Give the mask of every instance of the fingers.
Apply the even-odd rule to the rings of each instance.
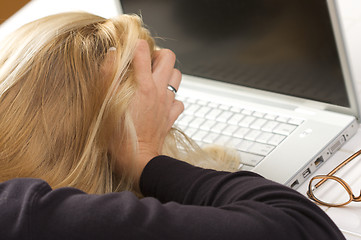
[[[168,119],[163,127],[170,129],[178,117],[183,112],[184,108],[183,103],[175,99],[175,94],[171,91],[167,89],[168,84],[172,86],[178,91],[182,76],[180,71],[174,68],[174,66],[176,59],[175,54],[171,51],[166,49],[158,50],[153,53],[153,63],[150,54],[150,50],[147,42],[143,40],[139,40],[136,47],[133,62],[134,72],[136,80],[138,83],[139,89],[142,93],[141,96],[145,97],[144,93],[151,92],[152,94],[144,98],[149,105],[152,101],[146,98],[157,98],[156,103],[158,104],[162,102],[165,103],[162,109],[164,115],[169,115],[165,118]],[[161,93],[158,98],[156,92]]]
[[[176,59],[175,55],[172,51],[164,49],[165,50],[160,50],[155,52],[154,56],[153,65],[153,77],[159,81],[157,85],[166,91],[168,96],[169,115],[168,120],[168,131],[169,131],[179,116],[184,110],[184,106],[182,102],[175,99],[175,93],[167,89],[167,86],[170,85],[178,91],[181,82],[182,76],[181,72],[177,69],[174,68],[175,61]]]
[[[159,50],[154,53],[153,66],[153,76],[156,81],[157,81],[157,85],[161,88],[165,89],[169,83],[169,81],[173,76],[175,62],[176,58],[174,53],[171,51],[167,49],[161,49],[163,50]]]
[[[169,117],[169,124],[168,129],[170,130],[173,125],[178,118],[180,114],[184,111],[184,105],[181,101],[175,100],[170,110]]]
[[[153,65],[152,63],[148,43],[144,40],[139,40],[137,44],[133,61],[133,65],[135,73],[135,77],[137,80],[140,86],[149,88],[152,83],[151,81],[153,80],[159,89],[166,89],[168,84],[172,85],[176,89],[178,90],[180,84],[181,78],[181,74],[178,70],[174,69],[174,65],[176,60],[175,54],[171,50],[165,49],[159,50],[154,52]]]
[[[148,86],[151,84],[152,78],[151,59],[150,52],[148,44],[145,40],[139,40],[136,47],[134,56],[133,60],[133,64],[135,75],[136,80],[138,81],[139,85],[143,87]]]

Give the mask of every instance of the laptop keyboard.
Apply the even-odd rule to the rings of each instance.
[[[178,119],[175,124],[201,146],[209,144],[214,144],[221,145],[237,149],[240,155],[241,161],[240,169],[251,169],[257,165],[294,131],[298,126],[302,124],[303,120],[273,113],[237,107],[188,97],[184,98],[178,96],[179,100],[184,101],[185,109]]]

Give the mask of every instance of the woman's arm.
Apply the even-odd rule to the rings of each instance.
[[[208,234],[216,236],[225,236],[218,239],[344,239],[343,235],[329,217],[318,207],[299,193],[287,187],[268,180],[254,173],[243,171],[231,173],[208,170],[193,167],[185,163],[174,160],[164,156],[159,156],[152,161],[144,171],[141,180],[141,189],[146,196],[156,197],[163,203],[168,203],[172,201],[185,205],[208,206],[188,209],[197,220],[194,224],[203,225],[204,235],[198,235],[198,239],[202,239]],[[190,219],[188,225],[193,225]],[[212,237],[207,236],[211,239],[217,239]]]
[[[341,233],[324,212],[297,192],[281,185],[271,182],[251,172],[226,173],[198,168],[165,156],[157,156],[146,165],[141,178],[141,189],[146,196],[153,196],[139,199],[129,192],[114,193],[102,195],[89,195],[71,187],[52,190],[44,181],[32,179],[16,179],[0,184],[0,236],[6,239],[128,239],[195,239],[199,240],[224,239],[344,239]]]
[[[162,150],[165,138],[179,115],[183,112],[184,108],[183,103],[175,99],[175,94],[167,89],[168,83],[178,90],[181,80],[181,74],[178,70],[174,68],[176,57],[172,51],[165,49],[155,51],[153,55],[153,59],[151,59],[149,47],[145,40],[138,40],[132,63],[134,70],[135,79],[137,83],[137,90],[130,106],[130,110],[137,137],[137,147],[136,169],[134,177],[137,183],[145,165],[154,157],[160,154]],[[129,157],[124,154],[132,152],[133,141],[125,144],[131,146],[129,150],[121,151],[117,158],[118,168],[128,172],[132,172],[129,168]],[[119,176],[123,173],[119,171]]]

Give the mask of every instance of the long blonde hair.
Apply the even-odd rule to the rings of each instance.
[[[121,139],[130,138],[136,143],[135,132],[128,108],[137,86],[132,74],[132,59],[137,40],[144,39],[148,41],[152,53],[155,47],[154,42],[149,33],[143,26],[140,17],[133,15],[123,15],[109,20],[87,13],[64,13],[43,18],[23,26],[12,34],[1,44],[0,57],[0,182],[19,177],[43,178],[54,188],[66,186],[76,187],[88,193],[103,193],[132,188],[132,179],[126,174],[119,176],[114,173],[115,158],[108,153],[114,131],[121,133]],[[164,148],[164,153],[200,165],[209,166],[218,164],[194,144],[180,131],[173,129],[167,138]],[[105,73],[102,69],[107,52],[115,46],[117,55],[111,73]],[[118,146],[123,145],[120,139]]]

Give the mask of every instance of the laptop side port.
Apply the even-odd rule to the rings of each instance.
[[[322,162],[323,164],[324,160],[322,156],[321,156],[317,158],[314,163],[317,168]]]
[[[305,178],[310,175],[311,171],[310,168],[307,168],[302,174],[303,177]]]
[[[295,188],[298,184],[299,186],[299,182],[300,181],[296,180],[290,185],[291,188]]]

